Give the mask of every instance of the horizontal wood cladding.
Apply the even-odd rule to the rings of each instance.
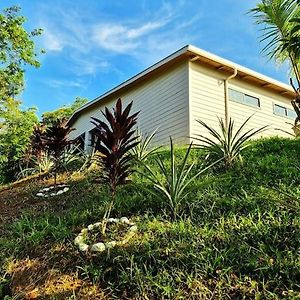
[[[155,144],[168,144],[170,135],[173,138],[175,143],[182,143],[187,141],[188,133],[188,62],[181,62],[181,63],[155,76],[130,90],[108,99],[97,106],[83,112],[72,126],[77,130],[71,133],[74,137],[79,135],[84,132],[91,130],[93,126],[90,121],[91,116],[103,119],[101,112],[105,106],[112,108],[119,97],[123,100],[124,106],[133,100],[133,111],[140,111],[138,119],[138,126],[142,133],[151,133],[158,128],[155,140]]]

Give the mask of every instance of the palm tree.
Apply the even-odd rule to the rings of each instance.
[[[289,62],[291,66],[291,70],[297,82],[298,87],[296,88],[291,78],[290,80],[291,84],[295,91],[297,97],[291,102],[297,114],[295,122],[296,127],[300,121],[300,43],[300,0],[262,0],[256,7],[250,10],[256,20],[256,23],[263,26],[262,31],[261,42],[265,42],[266,44],[263,50],[269,57],[274,59],[278,62]]]

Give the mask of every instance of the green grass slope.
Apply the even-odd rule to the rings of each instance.
[[[2,293],[12,294],[18,299],[92,299],[300,299],[300,160],[300,141],[274,138],[253,142],[245,152],[243,164],[229,171],[215,169],[191,184],[189,195],[185,202],[185,217],[173,222],[168,216],[168,208],[163,200],[155,197],[144,188],[150,187],[141,176],[135,173],[132,184],[119,188],[117,202],[111,216],[118,217],[125,216],[133,218],[138,223],[139,233],[126,247],[113,249],[108,256],[104,254],[97,257],[87,256],[79,252],[73,244],[73,240],[81,229],[89,224],[100,220],[104,211],[104,204],[108,199],[107,189],[94,181],[95,173],[69,177],[71,193],[49,200],[35,199],[34,193],[48,182],[35,180],[0,192],[2,206],[0,232],[0,261],[2,281]],[[191,158],[200,165],[203,154],[193,149]],[[184,150],[177,149],[178,158],[184,156]],[[150,164],[155,168],[154,160],[150,160]],[[168,153],[161,154],[166,158]]]

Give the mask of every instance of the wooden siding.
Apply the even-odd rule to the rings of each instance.
[[[155,140],[155,144],[168,144],[170,135],[174,139],[175,143],[187,143],[188,130],[188,62],[184,62],[176,65],[150,79],[140,84],[139,86],[108,99],[94,108],[83,111],[73,125],[76,131],[72,132],[70,137],[75,137],[94,128],[90,121],[91,116],[99,118],[103,118],[101,111],[106,106],[110,108],[114,106],[115,101],[121,97],[125,106],[128,102],[133,101],[133,111],[140,111],[138,119],[138,126],[142,133],[151,133],[158,127],[158,131]]]
[[[196,63],[190,62],[189,81],[189,90],[190,96],[189,100],[190,112],[190,138],[195,137],[199,134],[206,134],[206,131],[196,120],[200,119],[208,124],[215,126],[217,125],[217,117],[224,118],[224,84],[222,74],[200,65]]]
[[[224,118],[224,105],[225,94],[224,87],[224,82],[225,76],[220,71],[205,67],[190,61],[189,81],[190,105],[190,136],[195,137],[199,134],[207,134],[206,130],[195,121],[200,119],[218,130],[217,117]],[[292,133],[291,125],[286,123],[293,123],[292,119],[274,115],[273,110],[273,103],[293,109],[289,99],[278,93],[269,91],[264,88],[250,84],[240,79],[230,79],[228,86],[230,88],[260,99],[260,107],[258,108],[236,102],[229,100],[229,115],[235,122],[237,126],[241,125],[249,116],[253,115],[245,129],[258,128],[269,124],[269,128],[260,135],[265,137],[274,135],[283,136],[289,136],[281,131],[277,130],[278,128]]]

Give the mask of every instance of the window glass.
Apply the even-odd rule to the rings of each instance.
[[[254,106],[260,107],[260,102],[258,98],[247,95],[245,95],[244,99],[246,104]]]
[[[275,104],[274,107],[274,114],[285,117],[287,116],[287,109],[285,107]]]
[[[229,90],[229,99],[235,101],[242,103],[245,101],[243,101],[244,95],[244,94],[240,92],[230,89]]]
[[[292,109],[287,109],[287,116],[293,119],[295,119],[297,116],[296,112]]]
[[[236,91],[232,89],[229,89],[229,99],[233,101],[241,103],[252,106],[259,107],[260,107],[260,101],[258,98],[248,95],[245,94],[241,92]]]

